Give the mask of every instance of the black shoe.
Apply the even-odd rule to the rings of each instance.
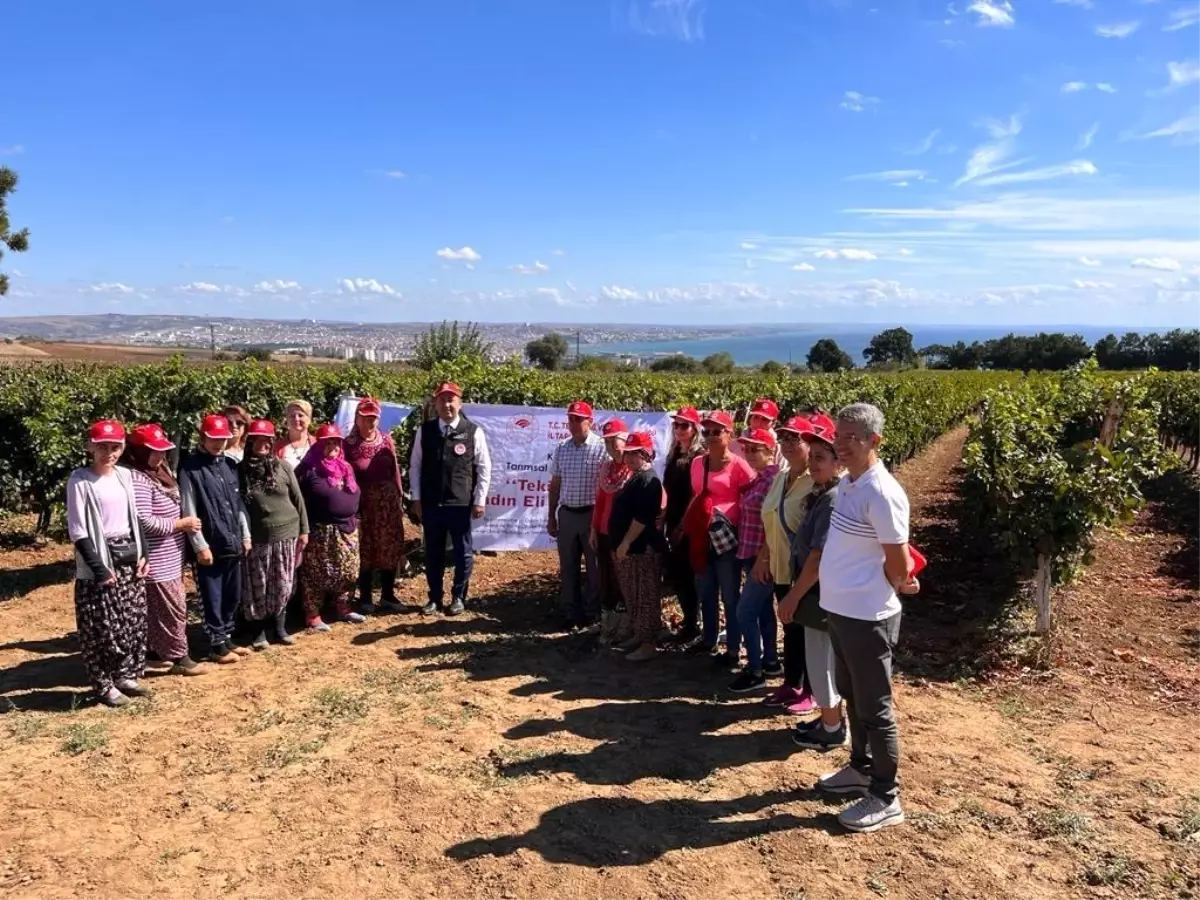
[[[777,663],[764,665],[763,672],[764,676],[768,678],[773,678],[782,677],[784,673],[784,669],[782,663],[776,662]]]
[[[450,606],[446,612],[447,616],[456,616],[462,614],[465,610],[465,606],[463,600],[458,598],[454,598]]]
[[[766,687],[766,679],[762,673],[756,673],[744,668],[729,686],[728,690],[734,693],[749,693]]]
[[[440,603],[430,600],[421,610],[421,614],[427,616],[435,615],[439,613],[440,609]]]
[[[738,665],[738,658],[732,654],[727,652],[723,652],[717,654],[712,657],[713,666],[716,668],[736,669]]]
[[[838,729],[832,732],[827,730],[818,717],[815,727],[808,728],[803,731],[793,728],[792,739],[797,746],[822,752],[843,747],[847,742],[847,728],[844,720],[840,723]]]
[[[269,644],[265,628],[260,625],[257,633],[250,645],[253,650],[258,651],[266,650],[269,646]]]

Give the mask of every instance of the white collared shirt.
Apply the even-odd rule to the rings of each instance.
[[[474,438],[476,483],[472,498],[472,506],[481,506],[485,504],[490,485],[492,467],[485,431],[477,425]],[[419,429],[411,451],[409,471],[409,489],[412,500],[421,500],[421,477],[423,453]],[[438,422],[443,437],[461,425],[461,416],[457,416],[449,424],[439,417]]]

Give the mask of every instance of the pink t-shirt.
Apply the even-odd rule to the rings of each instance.
[[[753,482],[756,476],[750,464],[742,457],[732,456],[727,465],[719,471],[708,472],[708,489],[713,501],[714,510],[720,512],[735,526],[740,522],[739,498],[746,486]],[[703,490],[705,475],[704,465],[707,455],[701,455],[694,459],[691,466],[691,479],[693,491],[697,495]]]

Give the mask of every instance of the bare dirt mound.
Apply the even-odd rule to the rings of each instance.
[[[954,535],[966,512],[955,506],[955,465],[964,434],[957,431],[900,471],[916,509],[914,541],[935,553],[924,597],[912,603],[898,702],[904,743],[903,796],[910,824],[867,837],[839,833],[836,811],[808,788],[819,774],[843,763],[844,753],[819,756],[793,748],[784,721],[750,699],[733,699],[706,659],[668,655],[639,668],[595,647],[588,637],[550,632],[556,583],[550,555],[526,554],[478,560],[475,609],[458,620],[392,616],[270,650],[199,679],[156,678],[156,697],[118,712],[82,706],[83,670],[75,655],[68,550],[60,546],[0,551],[0,709],[0,849],[0,897],[214,896],[227,897],[668,897],[1193,896],[1197,892],[1195,766],[1200,740],[1190,709],[1146,701],[1133,716],[1104,703],[1110,689],[1081,677],[1071,653],[1061,673],[994,680],[961,675],[953,635],[966,633],[958,655],[978,656],[994,603],[968,595],[970,579],[994,565],[984,541]],[[1153,537],[1131,546],[1162,547],[1175,525],[1153,519],[1154,508],[1139,520]],[[1195,604],[1195,586],[1172,576],[1171,589]],[[1170,655],[1157,641],[1138,650],[1153,661]],[[405,601],[421,600],[421,582],[403,583]],[[1088,698],[1100,698],[1097,716],[1088,716]],[[944,556],[957,545],[963,563]]]

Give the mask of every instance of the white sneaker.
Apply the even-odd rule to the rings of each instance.
[[[838,819],[839,823],[848,830],[858,833],[871,833],[887,827],[903,823],[905,817],[898,798],[894,799],[889,803],[872,794],[868,794],[840,813]]]
[[[817,789],[833,794],[844,795],[858,795],[865,794],[870,786],[870,778],[849,765],[845,765],[842,769],[822,775],[815,784]]]

